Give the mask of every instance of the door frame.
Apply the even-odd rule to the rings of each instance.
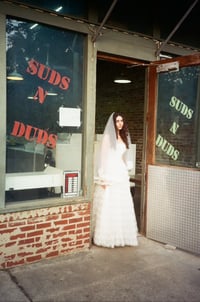
[[[144,209],[145,205],[144,201],[145,185],[145,164],[146,149],[145,145],[146,139],[146,107],[147,99],[146,101],[147,92],[147,88],[146,90],[147,84],[147,75],[146,77],[147,71],[147,67],[149,66],[149,62],[145,61],[117,55],[98,51],[97,54],[97,60],[101,60],[113,62],[113,63],[126,64],[130,66],[130,68],[136,66],[140,66],[141,68],[145,68],[144,89],[144,111],[143,124],[144,128],[143,133],[142,154],[142,171],[141,176],[137,177],[137,176],[130,180],[140,185],[141,187],[141,192],[140,211],[140,221],[139,230],[141,234],[144,233]]]
[[[145,146],[146,144],[145,153],[145,163],[144,182],[145,186],[143,198],[144,202],[144,209],[142,225],[142,233],[146,236],[147,226],[147,206],[148,202],[147,197],[147,191],[149,182],[148,171],[148,165],[155,165],[156,133],[157,104],[157,95],[158,85],[157,68],[164,66],[169,66],[169,73],[170,71],[170,66],[173,66],[173,63],[178,62],[179,68],[192,66],[196,65],[200,65],[200,53],[185,56],[177,57],[170,59],[155,61],[149,64],[147,74],[147,97],[146,120],[146,139]]]

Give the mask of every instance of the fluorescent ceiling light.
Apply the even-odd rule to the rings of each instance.
[[[172,57],[173,56],[162,54],[160,54],[159,57],[162,58],[167,58],[171,59]]]
[[[57,12],[61,11],[63,7],[61,6],[55,9],[56,13]],[[38,23],[36,23],[34,24],[30,27],[31,30],[38,26]]]
[[[51,91],[49,91],[49,93],[48,91],[46,95],[51,96],[57,96],[58,94],[58,93]],[[26,98],[30,99],[38,99],[38,97],[32,96],[31,95]]]
[[[8,74],[7,79],[9,80],[20,81],[24,79],[22,75],[20,74],[15,70],[16,71],[11,72],[13,73]]]
[[[114,83],[118,83],[123,84],[131,83],[131,80],[123,78],[117,78],[119,79],[115,79],[114,82]]]
[[[61,11],[63,7],[61,6],[56,9],[54,10],[57,12]]]
[[[120,76],[115,77],[114,82],[114,83],[125,84],[131,83],[131,81],[127,76],[127,75],[122,72],[118,75]]]
[[[29,28],[32,29],[38,26],[38,24],[36,23],[34,24]]]
[[[47,95],[52,96],[54,96],[59,95],[57,93],[52,91],[48,91],[47,94]]]
[[[33,100],[37,99],[36,100],[39,98],[33,96],[29,96],[26,98],[31,99],[35,99]]]

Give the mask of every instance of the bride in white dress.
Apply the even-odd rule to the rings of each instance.
[[[113,112],[109,118],[104,131],[98,155],[96,159],[97,173],[95,176],[95,186],[93,202],[93,212],[92,221],[93,243],[97,245],[112,248],[119,246],[137,246],[138,242],[137,237],[138,231],[132,196],[130,191],[129,176],[128,172],[132,167],[131,153],[129,148],[130,142],[130,137],[127,126],[122,114]]]

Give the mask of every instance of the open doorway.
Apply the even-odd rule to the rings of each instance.
[[[141,224],[141,178],[143,163],[144,130],[145,86],[145,69],[140,66],[132,68],[131,64],[128,65],[127,62],[123,62],[115,58],[116,61],[103,59],[100,57],[97,62],[97,74],[96,97],[96,109],[95,134],[102,134],[107,120],[111,113],[115,111],[122,112],[126,117],[128,124],[132,143],[136,145],[136,160],[135,173],[137,180],[134,187],[131,188],[139,231]],[[114,80],[120,76],[126,77],[132,81],[126,84],[118,84],[114,82]]]

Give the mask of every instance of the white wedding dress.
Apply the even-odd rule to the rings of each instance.
[[[116,141],[116,148],[106,155],[106,164],[107,170],[105,174],[96,181],[94,193],[93,206],[93,215],[92,224],[93,240],[94,244],[110,248],[126,246],[137,246],[138,242],[137,238],[138,230],[134,208],[134,204],[130,190],[128,168],[123,157],[126,151],[126,145],[121,141]],[[100,184],[106,184],[105,188]]]

